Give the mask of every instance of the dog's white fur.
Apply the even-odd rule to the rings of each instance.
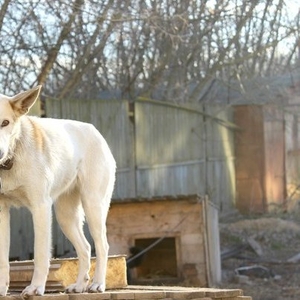
[[[72,243],[76,249],[79,260],[79,268],[77,282],[67,288],[67,292],[103,292],[105,288],[105,279],[108,251],[108,246],[106,234],[106,220],[115,180],[115,162],[107,143],[93,125],[76,121],[31,117],[25,115],[39,96],[41,85],[30,90],[11,97],[0,95],[0,165],[5,164],[9,158],[13,160],[13,167],[9,170],[0,169],[1,184],[0,205],[1,209],[0,216],[0,295],[6,295],[9,284],[9,265],[10,221],[9,209],[11,205],[28,207],[32,215],[34,227],[34,271],[31,284],[24,289],[22,296],[43,295],[48,272],[51,255],[51,209],[53,202],[57,220],[65,235]],[[88,223],[91,234],[94,240],[97,258],[94,278],[90,286],[88,273],[90,266],[90,246],[83,234],[82,229],[84,214]]]

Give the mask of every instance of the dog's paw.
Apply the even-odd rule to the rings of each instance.
[[[27,298],[30,296],[39,295],[37,296],[42,296],[44,294],[45,288],[46,287],[42,286],[28,285],[23,291],[21,295],[22,297],[26,299]]]
[[[88,291],[91,293],[101,293],[105,292],[105,284],[101,283],[93,283],[89,286]]]
[[[4,286],[0,286],[0,296],[6,296],[8,290],[8,286],[6,285],[2,285]]]
[[[72,284],[67,287],[65,291],[67,293],[83,293],[87,291],[87,284],[83,284],[81,285],[74,283],[76,284]]]

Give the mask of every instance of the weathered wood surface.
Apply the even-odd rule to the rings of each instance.
[[[78,267],[78,259],[73,258],[71,259],[52,259],[46,286],[46,291],[49,292],[64,291],[67,286],[75,282],[76,282]],[[119,255],[117,256],[110,256],[108,260],[106,279],[106,285],[108,289],[123,288],[127,286],[126,269],[126,264],[125,257]],[[33,261],[18,261],[10,263],[10,291],[21,291],[30,283],[33,272]],[[92,258],[91,263],[90,278],[93,278],[95,267],[95,258]]]
[[[128,286],[127,288],[116,290],[108,290],[104,293],[98,294],[90,294],[86,293],[78,294],[47,294],[41,299],[46,300],[144,300],[157,299],[164,300],[168,300],[172,299],[177,300],[222,300],[252,300],[251,297],[243,295],[243,291],[239,289],[221,289],[199,288],[173,287],[165,286]],[[1,300],[22,300],[21,295],[13,294],[6,297],[0,297]],[[31,300],[40,300],[40,296],[33,296],[28,298]]]

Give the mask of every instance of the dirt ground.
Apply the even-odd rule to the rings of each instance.
[[[279,300],[300,299],[300,258],[289,261],[291,258],[300,253],[300,212],[298,213],[262,216],[258,217],[247,217],[236,214],[230,218],[226,218],[226,221],[220,220],[220,237],[222,257],[222,285],[219,287],[228,288],[240,288],[244,290],[244,294],[248,296],[252,296],[253,300]]]

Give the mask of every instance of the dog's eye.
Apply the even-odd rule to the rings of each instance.
[[[5,127],[9,125],[9,121],[8,120],[4,120],[1,125],[1,127]]]

